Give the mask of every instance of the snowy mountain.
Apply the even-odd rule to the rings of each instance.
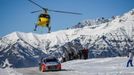
[[[57,31],[58,32],[54,32],[47,34],[42,34],[28,33],[18,32],[14,32],[5,36],[0,39],[0,64],[2,64],[7,58],[12,65],[13,63],[13,67],[26,67],[39,65],[38,64],[39,59],[43,56],[45,56],[48,54],[54,55],[58,58],[60,59],[63,58],[66,60],[72,59],[80,53],[78,52],[84,48],[88,48],[89,50],[89,58],[100,57],[105,57],[122,56],[126,55],[126,51],[129,50],[134,49],[134,9],[126,13],[121,16],[117,16],[111,20],[109,19],[105,19],[103,18],[99,20],[89,20],[78,23],[83,27],[75,27],[70,29]],[[70,54],[75,56],[72,57],[69,57]]]
[[[72,27],[73,28],[82,28],[86,26],[91,26],[92,28],[93,25],[97,25],[95,26],[108,22],[112,21],[111,20],[111,19],[107,19],[107,18],[102,17],[94,20],[93,19],[85,20],[81,22],[80,22]],[[114,19],[114,15],[113,18],[111,18]]]

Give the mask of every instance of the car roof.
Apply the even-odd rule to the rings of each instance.
[[[56,57],[52,56],[48,56],[46,57],[42,57],[43,60],[50,59],[58,59]]]

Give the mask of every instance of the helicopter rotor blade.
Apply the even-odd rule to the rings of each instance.
[[[49,11],[61,13],[73,14],[78,15],[83,15],[81,13],[71,12],[65,11],[61,11],[48,9],[43,7],[31,0],[27,0],[41,8],[42,9],[46,11],[46,10]],[[35,13],[40,11],[42,10],[37,10],[39,11],[34,11],[30,13]]]
[[[73,14],[78,15],[82,15],[82,13],[78,13],[74,12],[64,11],[52,10],[48,9],[48,11],[56,12],[61,13]]]
[[[39,10],[31,12],[32,13],[36,13],[41,11],[43,10]]]
[[[44,10],[46,8],[44,8],[38,4],[31,0],[27,0],[34,4],[43,9]]]

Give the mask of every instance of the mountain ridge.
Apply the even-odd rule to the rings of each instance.
[[[47,34],[26,33],[22,32],[14,32],[9,34],[5,36],[0,39],[0,59],[2,60],[0,63],[1,65],[7,58],[11,64],[13,64],[14,67],[26,66],[30,66],[31,62],[35,61],[32,66],[38,65],[37,64],[38,62],[41,57],[46,55],[47,54],[52,54],[57,56],[57,58],[63,57],[61,58],[66,58],[66,60],[69,60],[69,54],[74,53],[74,55],[78,55],[79,51],[83,49],[84,48],[88,48],[90,53],[89,52],[89,56],[90,58],[99,57],[105,57],[118,56],[122,56],[126,55],[127,50],[131,48],[132,49],[134,49],[134,9],[132,9],[132,10],[127,13],[126,13],[121,16],[117,16],[113,19],[112,20],[104,21],[100,23],[98,23],[98,21],[91,23],[91,19],[89,22],[83,23],[83,27],[74,28],[70,28],[66,30],[61,30]],[[15,63],[16,59],[19,62]],[[20,61],[22,65],[19,66]],[[18,64],[17,66],[15,65]]]

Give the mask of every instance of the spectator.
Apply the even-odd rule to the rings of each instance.
[[[130,63],[131,67],[133,67],[133,62],[132,64],[133,60],[133,52],[130,50],[128,54],[128,59],[127,66],[128,68]]]

